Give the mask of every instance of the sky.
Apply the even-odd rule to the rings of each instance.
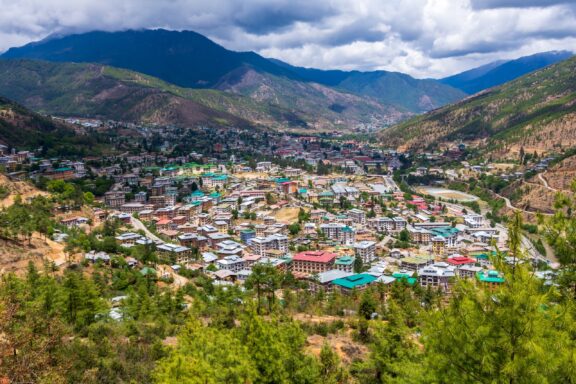
[[[446,76],[496,60],[515,58],[543,51],[564,50],[576,51],[576,0],[0,0],[0,51],[44,38],[52,34],[80,33],[95,30],[115,31],[128,29],[161,28],[176,30],[195,30],[231,50],[255,51],[264,56],[280,59],[294,65],[327,69],[362,70],[389,70],[407,73],[419,78]]]

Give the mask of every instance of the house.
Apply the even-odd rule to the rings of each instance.
[[[142,236],[138,234],[130,232],[129,232],[118,235],[114,238],[122,245],[131,245],[135,244],[136,241],[142,238]]]
[[[102,262],[108,264],[109,264],[111,259],[109,255],[105,252],[101,252],[90,251],[90,252],[85,254],[84,259],[92,263]]]
[[[72,217],[74,218],[64,219],[59,222],[68,228],[77,227],[81,225],[89,223],[89,219],[84,217]]]

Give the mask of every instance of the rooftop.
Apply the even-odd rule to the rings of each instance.
[[[334,253],[323,251],[304,251],[306,252],[301,252],[293,256],[293,261],[307,261],[323,263],[327,263],[332,261],[338,256]]]
[[[349,289],[352,289],[369,284],[376,280],[375,276],[368,274],[357,274],[334,280],[333,284]]]

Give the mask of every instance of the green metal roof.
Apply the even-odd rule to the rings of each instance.
[[[341,286],[348,289],[352,289],[369,284],[376,280],[375,276],[367,274],[357,274],[350,276],[334,280],[333,283],[335,285]]]
[[[335,262],[336,265],[350,265],[354,263],[354,260],[355,258],[351,256],[343,256],[341,257],[336,259]]]
[[[393,279],[394,278],[398,281],[405,281],[410,285],[412,286],[413,285],[417,282],[417,279],[408,274],[404,273],[394,272],[392,275]]]
[[[483,271],[477,272],[476,275],[477,279],[482,282],[493,283],[504,283],[505,281],[504,277],[501,276],[499,272],[494,270],[491,270],[487,272],[487,273]]]
[[[459,233],[460,232],[458,229],[448,226],[445,227],[431,228],[428,230],[431,232],[435,235],[440,236],[445,238],[453,236]]]

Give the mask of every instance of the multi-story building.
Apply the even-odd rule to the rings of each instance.
[[[362,210],[354,208],[355,209],[352,209],[347,212],[347,216],[351,218],[354,223],[358,224],[362,224],[362,225],[366,223],[366,213]]]
[[[145,210],[145,205],[140,203],[135,202],[133,203],[129,203],[123,204],[120,208],[121,211],[129,214],[138,213]]]
[[[338,242],[344,245],[353,245],[355,238],[355,233],[354,229],[350,227],[340,223],[329,223],[327,224],[321,224],[320,227],[321,230],[327,238]]]
[[[216,264],[219,270],[228,270],[235,273],[241,271],[244,267],[245,262],[244,259],[236,255],[230,255],[232,256],[227,256],[221,259],[216,261]]]
[[[261,256],[265,256],[266,252],[270,250],[276,250],[281,251],[284,255],[288,250],[288,237],[284,235],[280,234],[269,235],[271,236],[261,237],[255,237],[250,240],[250,246],[253,252],[254,253]]]
[[[307,251],[301,252],[293,256],[292,263],[292,272],[314,274],[323,272],[334,269],[334,263],[337,255],[334,253],[323,251]]]
[[[104,198],[105,205],[111,208],[119,208],[123,205],[125,204],[125,193],[122,191],[110,191],[105,193]]]
[[[418,278],[419,284],[423,287],[431,287],[447,293],[450,289],[451,280],[455,277],[454,267],[448,267],[446,263],[437,263],[440,265],[430,265],[423,268],[418,272]]]
[[[467,214],[469,215],[464,215],[464,220],[465,224],[471,228],[478,228],[482,227],[484,223],[484,219],[482,215],[476,214]]]
[[[432,245],[432,250],[434,254],[440,256],[444,255],[446,248],[446,240],[444,237],[440,236],[435,236],[431,239]]]
[[[431,232],[426,229],[420,228],[416,228],[408,225],[407,229],[409,232],[411,241],[420,244],[429,244],[431,240],[432,236]]]
[[[433,257],[413,256],[415,257],[408,257],[401,259],[400,263],[402,268],[409,271],[414,271],[418,273],[420,270],[433,263],[434,261]]]
[[[339,270],[328,270],[330,271],[322,272],[312,276],[309,281],[309,287],[310,291],[315,293],[319,292],[323,292],[328,293],[333,291],[334,286],[332,283],[333,281],[338,279],[347,277],[353,274],[347,271]]]
[[[256,237],[256,232],[253,230],[251,229],[248,229],[240,231],[240,238],[243,243],[250,245],[251,240]]]
[[[335,265],[335,269],[342,271],[351,272],[349,273],[353,272],[354,266],[355,257],[346,255],[336,258],[334,265]]]
[[[355,251],[355,256],[360,258],[366,264],[370,263],[376,259],[375,250],[376,252],[376,243],[373,241],[369,241],[365,240],[365,241],[356,242],[353,246]]]

